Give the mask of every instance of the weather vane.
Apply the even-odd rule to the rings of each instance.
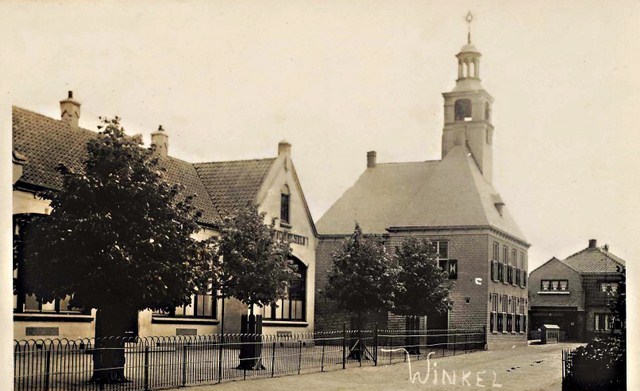
[[[466,17],[466,20],[468,24],[468,44],[472,43],[471,42],[471,23],[473,20],[473,16],[471,12],[469,11]]]

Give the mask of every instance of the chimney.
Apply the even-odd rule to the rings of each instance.
[[[376,165],[376,161],[377,155],[376,151],[368,151],[367,154],[367,168],[374,168]]]
[[[278,156],[282,155],[289,156],[291,155],[291,144],[286,141],[287,140],[282,140],[278,145]]]
[[[609,251],[609,246],[610,245],[606,244],[603,246],[603,250],[607,252]]]
[[[79,122],[80,114],[80,108],[81,104],[77,101],[73,99],[73,91],[68,91],[68,98],[60,101],[61,115],[61,120],[70,126],[77,127]]]
[[[156,146],[156,152],[162,156],[168,156],[168,136],[162,126],[161,124],[157,131],[151,134],[151,143]]]
[[[592,249],[598,248],[597,247],[597,240],[595,239],[590,239],[589,242],[589,247],[587,248]]]

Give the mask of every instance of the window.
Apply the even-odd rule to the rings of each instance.
[[[467,99],[460,99],[455,102],[454,108],[455,112],[455,121],[472,121],[472,109],[471,100]]]
[[[500,264],[497,264],[498,268],[498,279],[500,282],[504,282],[504,266],[506,266],[502,263],[498,263]]]
[[[499,282],[499,265],[497,261],[491,261],[491,272],[492,280],[497,282],[498,280]]]
[[[541,280],[541,291],[557,292],[564,291],[568,291],[568,280]]]
[[[499,244],[496,242],[494,242],[493,245],[493,260],[495,261],[499,261]]]
[[[490,294],[490,305],[491,309],[490,322],[490,330],[495,333],[498,329],[497,330],[498,320],[498,310],[499,306],[498,299],[498,294],[494,293]]]
[[[449,259],[448,245],[448,241],[432,241],[432,245],[434,246],[434,251],[436,251],[438,255],[439,261],[439,267],[448,273],[448,279],[457,279],[458,270],[457,265],[457,260],[453,260]]]
[[[290,191],[289,186],[285,184],[281,191],[281,199],[280,218],[281,222],[283,222],[287,224],[290,223]]]
[[[294,277],[287,288],[286,297],[271,305],[267,305],[262,308],[254,307],[255,313],[262,313],[264,319],[277,320],[297,320],[302,321],[306,319],[306,267],[301,261],[294,259],[294,264],[295,270],[298,275]]]
[[[26,283],[24,275],[24,244],[32,226],[40,219],[47,215],[37,214],[17,214],[13,216],[13,240],[14,248],[13,255],[14,259],[13,280],[13,308],[14,312],[23,313],[31,312],[74,313],[79,313],[83,311],[76,309],[70,309],[69,304],[71,296],[49,302],[43,302],[34,295],[27,295],[25,287]]]
[[[180,307],[177,307],[171,315],[177,317],[185,317],[208,318],[215,318],[216,314],[216,296],[209,294],[196,294],[191,296],[191,303]]]
[[[597,331],[606,331],[611,330],[612,326],[613,317],[609,314],[603,313],[598,313],[594,314],[594,330]]]
[[[602,292],[609,292],[616,293],[618,289],[618,283],[616,282],[601,282],[600,284],[600,288]]]
[[[487,101],[485,104],[485,119],[488,121],[490,121],[491,117],[491,108],[489,103]]]

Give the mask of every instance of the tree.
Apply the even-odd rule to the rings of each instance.
[[[395,253],[400,267],[398,282],[401,289],[397,292],[396,297],[394,312],[401,315],[405,315],[407,320],[407,330],[416,330],[419,326],[419,316],[441,314],[447,311],[451,305],[449,298],[450,285],[448,281],[448,274],[439,267],[438,260],[438,255],[434,246],[429,240],[409,237],[398,246]],[[407,341],[410,353],[419,354],[417,340],[414,338]]]
[[[384,245],[378,237],[364,236],[360,227],[357,223],[351,237],[345,240],[342,248],[332,254],[333,264],[328,274],[328,282],[324,292],[326,297],[336,302],[340,309],[357,314],[357,327],[359,331],[364,327],[363,317],[371,311],[390,310],[394,305],[395,294],[398,290],[397,279],[399,268],[396,259],[388,254]],[[350,357],[360,358],[363,347],[360,343],[359,350],[351,353]]]
[[[276,239],[275,220],[269,225],[264,224],[264,213],[259,213],[256,206],[248,205],[237,209],[224,216],[220,225],[220,237],[213,239],[220,261],[216,268],[217,289],[221,292],[223,300],[228,297],[234,297],[249,307],[250,314],[249,323],[255,325],[254,306],[274,305],[277,300],[285,297],[287,285],[295,275],[291,258],[291,250],[288,242]],[[258,339],[242,345],[240,366],[244,369],[262,369],[260,358],[260,345]],[[221,333],[223,333],[224,321],[224,305],[223,303]],[[247,330],[251,335],[261,330],[259,326],[256,330]]]
[[[150,309],[170,311],[191,301],[191,295],[207,286],[210,263],[203,250],[203,245],[190,236],[200,229],[195,220],[201,215],[192,204],[193,195],[183,195],[183,187],[177,184],[170,185],[165,181],[161,162],[152,149],[142,148],[142,137],[127,137],[118,117],[114,119],[102,119],[104,130],[87,143],[87,155],[83,172],[75,172],[64,166],[59,166],[64,186],[58,191],[40,195],[51,202],[52,212],[37,225],[28,241],[25,265],[29,279],[28,289],[44,302],[71,296],[70,306],[77,308],[97,309],[93,382],[126,382],[124,374],[124,336],[138,310]]]

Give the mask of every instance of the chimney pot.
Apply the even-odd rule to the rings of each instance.
[[[158,130],[151,134],[151,143],[155,145],[156,148],[155,151],[162,156],[168,156],[168,136],[166,132],[160,124]]]
[[[282,140],[278,145],[278,156],[283,155],[290,156],[291,154],[291,144],[285,140]]]
[[[72,126],[77,127],[79,123],[80,111],[81,103],[73,99],[73,91],[68,91],[68,98],[60,101],[61,116],[61,120],[66,123]]]
[[[377,159],[377,155],[376,151],[368,151],[367,154],[367,168],[373,168],[375,167],[377,163],[376,161]]]
[[[589,242],[589,248],[594,249],[597,247],[597,240],[595,239],[590,239]]]

